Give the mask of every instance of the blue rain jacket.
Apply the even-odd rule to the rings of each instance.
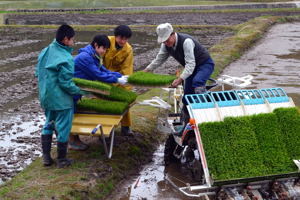
[[[80,88],[76,86],[72,80],[74,73],[74,63],[73,58],[71,54],[73,49],[67,46],[61,45],[55,39],[50,45],[42,50],[38,57],[38,62],[36,66],[36,73],[35,73],[38,78],[39,96],[42,108],[46,110],[61,110],[73,108],[73,95],[80,93]]]
[[[111,71],[106,69],[103,65],[101,66],[95,50],[92,46],[93,45],[88,45],[83,48],[79,49],[79,54],[75,57],[74,62],[75,60],[75,77],[90,80],[96,80],[109,83],[117,83],[117,79],[121,77],[122,76],[120,73]]]

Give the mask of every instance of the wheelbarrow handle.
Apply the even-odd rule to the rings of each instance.
[[[100,128],[101,124],[99,124],[92,130],[91,134],[95,134],[99,128]]]

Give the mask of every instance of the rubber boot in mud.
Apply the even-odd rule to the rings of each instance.
[[[52,134],[47,134],[49,135],[41,135],[41,141],[43,157],[43,165],[46,167],[51,166],[53,163],[53,159],[51,157],[51,153],[50,155],[51,150],[52,136]]]
[[[169,135],[169,136],[165,143],[164,156],[164,161],[166,166],[167,166],[172,163],[180,161],[173,155],[173,153],[174,151],[177,145],[177,144],[174,139],[173,135]]]
[[[66,157],[67,152],[68,142],[63,143],[61,142],[57,142],[57,155],[58,153],[57,160],[57,166],[58,168],[62,168],[70,166],[72,164],[72,160],[67,158]]]

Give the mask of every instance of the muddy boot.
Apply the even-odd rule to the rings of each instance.
[[[68,142],[63,143],[61,142],[57,142],[57,155],[58,153],[57,160],[57,167],[60,168],[66,167],[71,165],[72,164],[72,160],[71,160],[67,158],[66,157],[67,152]]]
[[[133,136],[133,132],[131,131],[130,127],[126,126],[121,126],[121,135],[126,136]]]
[[[46,166],[51,166],[53,163],[53,159],[52,159],[50,154],[51,150],[52,136],[52,134],[47,134],[49,135],[42,135],[41,138],[42,149],[43,157],[43,165]]]
[[[70,135],[68,144],[68,148],[69,150],[84,151],[88,149],[89,147],[89,146],[81,141],[78,135]]]

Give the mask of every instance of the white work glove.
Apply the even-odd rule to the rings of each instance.
[[[118,83],[122,85],[125,85],[127,82],[128,76],[123,76],[119,78],[118,79]]]

